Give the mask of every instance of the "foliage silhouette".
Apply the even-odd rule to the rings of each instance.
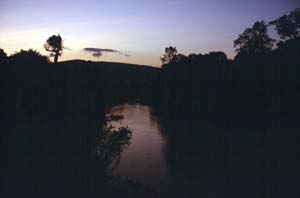
[[[4,50],[1,48],[0,49],[0,64],[4,64],[7,60],[8,57]]]
[[[38,51],[31,49],[27,50],[21,50],[18,52],[16,52],[10,56],[9,55],[8,61],[10,64],[15,65],[20,65],[24,64],[33,65],[39,65],[48,64],[49,62],[49,58],[46,56],[41,55]]]
[[[166,47],[165,49],[165,53],[161,58],[162,63],[164,64],[168,64],[174,61],[176,61],[177,50],[176,47],[169,46],[171,47]]]
[[[45,50],[53,53],[51,54],[50,55],[50,56],[54,56],[54,63],[57,63],[59,55],[60,56],[61,56],[63,48],[63,42],[61,37],[58,33],[57,37],[56,35],[53,35],[47,39],[46,43],[44,45]]]
[[[293,11],[288,15],[284,15],[277,19],[268,23],[271,25],[275,25],[275,31],[276,29],[280,37],[283,41],[289,39],[293,39],[297,37],[299,37],[300,29],[300,9],[298,8]]]
[[[99,161],[101,165],[102,169],[106,171],[106,174],[111,174],[114,169],[119,163],[123,150],[130,145],[130,140],[132,136],[132,131],[127,127],[121,127],[117,129],[116,129],[110,125],[109,126],[105,126],[100,128],[97,137],[98,141],[96,145],[96,157]]]
[[[266,23],[263,21],[258,21],[254,23],[254,25],[250,28],[248,28],[241,34],[239,36],[234,42],[234,47],[236,48],[236,52],[238,52],[237,56],[241,54],[250,54],[254,53],[254,54],[267,52],[271,51],[275,40],[269,37]]]
[[[274,40],[268,36],[267,27],[265,21],[255,22],[252,28],[247,28],[234,42],[237,53],[234,60],[229,60],[224,52],[211,52],[208,54],[191,54],[187,56],[181,54],[179,59],[177,53],[174,56],[173,61],[162,65],[162,71],[161,80],[162,88],[160,93],[161,97],[159,107],[160,111],[172,117],[177,115],[186,116],[190,115],[197,116],[209,116],[242,114],[246,116],[262,113],[267,115],[271,112],[276,112],[272,116],[278,116],[283,112],[300,112],[300,106],[296,100],[300,100],[300,95],[296,90],[300,83],[295,74],[300,72],[299,66],[300,62],[299,58],[300,54],[300,39],[298,33],[298,29],[293,29],[293,36],[288,39],[286,32],[285,42],[280,42],[277,48],[273,48]],[[289,20],[293,21],[295,27],[297,26],[298,8],[291,15]],[[284,34],[279,31],[278,34]]]
[[[216,105],[224,91],[222,91],[223,83],[227,64],[228,64],[227,56],[222,52],[212,52],[204,55],[200,54],[193,54],[186,56],[182,55],[180,59],[175,62],[163,65],[162,70],[162,80],[163,88],[161,95],[163,96],[161,100],[161,105],[166,107],[167,111],[176,111],[170,115],[175,115],[177,110],[182,115],[189,112],[197,113],[195,112],[204,112],[211,111],[219,106]]]

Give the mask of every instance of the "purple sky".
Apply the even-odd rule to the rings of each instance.
[[[210,51],[224,51],[231,59],[234,55],[233,42],[244,29],[251,26],[255,21],[260,20],[270,21],[297,8],[300,4],[298,0],[192,0],[126,0],[88,0],[80,1],[60,0],[56,2],[52,0],[0,0],[0,46],[9,54],[19,50],[33,48],[46,55],[48,54],[43,48],[43,44],[49,36],[60,33],[63,38],[65,45],[71,50],[65,50],[61,60],[76,59],[112,61],[161,66],[160,57],[166,46],[176,46],[179,52],[184,54],[195,53],[206,53]],[[94,56],[90,51],[82,50],[86,48],[112,49],[118,53],[103,51],[100,56]]]

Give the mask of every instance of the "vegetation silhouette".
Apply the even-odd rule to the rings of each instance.
[[[61,37],[58,33],[57,37],[56,35],[53,35],[47,39],[46,43],[44,45],[45,50],[51,52],[53,52],[49,55],[54,57],[54,63],[57,63],[58,59],[58,57],[62,55],[62,50],[64,49],[63,44],[63,42]]]
[[[23,51],[9,56],[7,64],[1,66],[2,91],[6,94],[1,100],[2,122],[3,120],[1,139],[6,140],[3,144],[4,157],[4,172],[3,177],[5,182],[3,194],[7,197],[18,197],[22,196],[35,197],[85,197],[110,197],[112,192],[122,194],[115,189],[121,188],[124,193],[129,187],[134,191],[133,187],[136,183],[111,178],[109,174],[112,167],[111,162],[116,162],[130,137],[129,129],[113,130],[105,127],[105,107],[131,100],[137,101],[154,91],[148,88],[160,70],[156,68],[105,62],[96,63],[85,61],[68,61],[55,64],[49,64],[46,57],[40,55],[33,50]],[[97,157],[96,153],[97,149],[101,151]],[[148,89],[147,94],[141,91]],[[100,153],[110,154],[105,156]]]
[[[285,180],[281,180],[283,175],[295,175],[300,164],[296,156],[300,149],[297,145],[299,125],[293,121],[283,120],[281,122],[273,121],[261,121],[258,119],[227,119],[223,117],[222,119],[198,119],[194,117],[181,117],[181,119],[168,116],[163,116],[158,112],[153,112],[158,119],[161,131],[166,140],[164,150],[164,154],[170,176],[175,174],[175,178],[181,178],[178,183],[174,182],[170,197],[182,197],[187,194],[196,197],[206,196],[212,194],[216,197],[246,197],[254,194],[260,197],[277,196],[277,192],[269,188],[269,186],[278,186],[278,190],[282,193],[278,197],[286,196],[291,197],[297,197],[299,191],[297,187],[298,181],[294,176],[289,177]]]
[[[96,162],[94,165],[93,177],[96,177],[91,181],[97,181],[97,185],[102,185],[101,187],[97,186],[96,191],[98,196],[111,198],[118,197],[131,197],[135,198],[137,197],[141,197],[146,194],[154,195],[153,191],[142,184],[138,182],[127,179],[121,178],[112,174],[117,165],[119,165],[121,157],[122,152],[131,144],[132,132],[128,127],[124,127],[116,128],[112,127],[109,122],[105,125],[99,127],[97,134],[95,147],[93,153]]]
[[[293,11],[288,15],[284,15],[277,19],[268,23],[271,25],[275,25],[275,29],[279,35],[281,40],[293,39],[299,37],[300,30],[300,9],[298,8]]]
[[[4,64],[7,60],[8,57],[4,50],[1,48],[0,49],[0,64]]]
[[[114,169],[119,163],[121,156],[120,156],[124,149],[130,145],[130,140],[132,136],[132,131],[127,127],[121,127],[117,129],[116,129],[110,125],[109,126],[105,126],[100,128],[97,137],[98,141],[96,145],[95,154],[97,158],[101,164],[102,169],[106,171],[106,174],[111,174]]]
[[[238,52],[237,57],[241,54],[254,54],[265,53],[271,51],[273,47],[275,40],[270,38],[268,35],[267,26],[265,22],[263,21],[258,21],[256,22],[255,22],[252,28],[248,28],[241,34],[239,36],[234,42],[234,47],[236,48],[236,52]]]
[[[41,55],[38,51],[31,49],[27,50],[21,50],[18,52],[13,53],[15,54],[10,55],[8,59],[8,63],[12,65],[18,65],[26,63],[27,64],[30,66],[31,65],[44,65],[50,63],[49,58],[46,56]]]
[[[169,46],[171,47],[166,47],[165,49],[165,53],[161,58],[162,63],[164,64],[168,64],[173,62],[174,60],[175,62],[175,58],[177,54],[177,50],[176,47],[173,47]]]
[[[163,89],[159,95],[163,96],[160,101],[164,101],[159,105],[161,110],[165,109],[166,115],[170,111],[174,111],[173,115],[186,115],[184,114],[212,116],[223,115],[237,116],[238,117],[242,114],[247,117],[255,115],[259,117],[273,117],[280,116],[282,112],[288,112],[291,116],[300,110],[299,102],[297,102],[300,98],[299,92],[296,91],[300,83],[296,76],[299,71],[299,38],[299,9],[295,9],[289,16],[289,20],[284,21],[280,20],[269,24],[277,24],[276,29],[281,36],[281,40],[276,48],[273,47],[275,40],[269,37],[267,30],[267,23],[263,21],[257,22],[251,28],[247,28],[234,42],[237,54],[233,60],[229,60],[223,52],[213,52],[204,55],[200,54],[193,54],[186,56],[174,54],[171,62],[162,65],[162,73],[161,80]],[[293,23],[290,33],[283,33],[282,27],[288,26]]]

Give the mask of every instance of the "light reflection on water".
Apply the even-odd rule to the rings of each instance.
[[[155,189],[162,188],[163,185],[165,189],[168,182],[168,172],[167,165],[164,158],[164,153],[165,139],[161,134],[159,126],[156,120],[151,118],[150,111],[150,107],[141,105],[131,105],[127,104],[125,105],[113,107],[106,115],[118,115],[120,114],[124,116],[123,120],[109,122],[110,124],[116,127],[127,126],[133,131],[133,133],[130,145],[122,154],[119,166],[115,169],[114,174],[132,180],[143,183],[149,187]]]

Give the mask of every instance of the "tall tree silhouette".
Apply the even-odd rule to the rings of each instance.
[[[165,49],[165,53],[161,58],[162,63],[164,64],[168,64],[174,61],[175,61],[177,53],[177,51],[176,47],[173,47],[169,46],[171,47],[166,47]]]
[[[239,36],[234,42],[234,46],[235,50],[239,53],[246,54],[253,54],[266,52],[271,50],[275,41],[275,40],[269,37],[266,23],[263,21],[256,21],[252,27],[253,28],[248,28],[241,34]]]
[[[7,59],[7,55],[4,50],[0,48],[0,64],[1,64],[5,63]]]
[[[45,50],[48,51],[52,52],[54,54],[50,54],[54,56],[54,63],[57,63],[58,59],[58,56],[62,56],[61,55],[63,49],[63,45],[61,36],[58,34],[57,36],[55,35],[52,36],[48,38],[48,39],[44,45]]]
[[[276,29],[279,35],[282,40],[292,39],[298,37],[299,37],[300,31],[300,9],[298,8],[293,11],[288,15],[284,15],[277,19],[268,23],[271,25],[275,25],[275,29]]]

